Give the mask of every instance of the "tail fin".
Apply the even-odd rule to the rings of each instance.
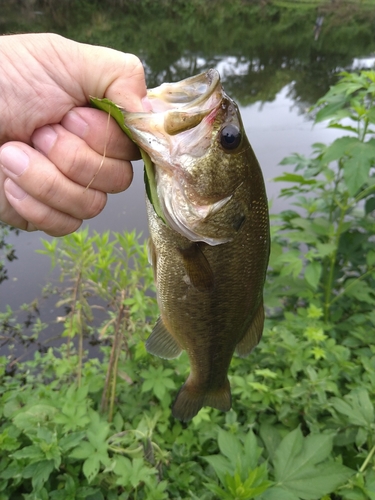
[[[179,420],[186,422],[192,419],[199,411],[204,406],[209,406],[222,411],[228,411],[231,407],[231,394],[229,381],[226,379],[222,387],[213,391],[203,392],[191,382],[188,377],[188,379],[177,394],[175,401],[172,407],[172,415]]]

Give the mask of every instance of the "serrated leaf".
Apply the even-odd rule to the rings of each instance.
[[[37,492],[42,488],[44,484],[48,479],[50,475],[54,468],[54,464],[52,460],[42,460],[44,461],[37,462],[26,466],[22,474],[24,478],[31,478],[33,487]]]
[[[372,425],[374,421],[374,409],[366,389],[358,389],[353,391],[343,399],[335,397],[330,400],[331,403],[336,410],[337,411],[347,417],[351,424],[362,427],[368,427]]]
[[[246,472],[250,470],[254,470],[258,464],[258,460],[262,452],[262,448],[259,447],[257,443],[257,439],[253,431],[250,429],[246,435],[244,442],[244,449],[240,456],[241,466],[241,472]]]
[[[358,142],[357,138],[345,136],[337,139],[330,144],[326,149],[322,157],[322,161],[329,163],[335,160],[337,160],[347,155],[351,148]]]
[[[262,496],[262,500],[300,500],[300,498],[291,492],[282,488],[278,486],[276,486],[267,490]]]
[[[100,467],[100,458],[98,454],[94,453],[86,459],[83,465],[82,471],[86,478],[89,483],[96,477],[99,471]]]
[[[260,427],[260,436],[267,449],[269,455],[272,460],[275,453],[281,441],[281,437],[279,432],[274,426],[264,423]]]
[[[242,451],[242,447],[240,442],[238,438],[234,435],[229,432],[219,429],[218,438],[218,443],[220,451],[225,456],[235,465],[238,461],[241,455]]]
[[[325,104],[323,108],[319,110],[315,118],[315,124],[328,119],[334,117],[337,111],[344,107],[347,100],[346,96],[341,94],[337,95],[329,96],[326,94],[321,101],[326,100],[327,104]],[[328,101],[329,98],[329,103]]]
[[[228,459],[221,455],[213,455],[211,456],[203,457],[213,468],[221,483],[225,486],[225,478],[226,474],[230,473],[234,473],[235,465],[228,461]]]
[[[71,451],[69,455],[71,458],[80,459],[85,459],[91,456],[95,451],[95,450],[94,446],[90,443],[86,441],[84,441],[80,443],[78,447]]]
[[[325,461],[332,451],[333,435],[311,434],[304,438],[300,429],[297,428],[285,437],[276,451],[274,459],[275,475],[277,485],[299,497],[304,500],[318,500],[323,496],[331,492],[346,481],[354,472],[338,463]]]

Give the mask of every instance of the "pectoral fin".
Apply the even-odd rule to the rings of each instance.
[[[259,342],[262,335],[264,323],[264,313],[263,300],[258,308],[252,321],[245,335],[242,339],[237,345],[235,351],[240,357],[244,357],[248,355],[252,350]]]
[[[177,357],[181,354],[182,350],[178,343],[172,336],[166,328],[160,316],[156,323],[150,336],[146,342],[146,348],[149,353],[165,359],[172,359]]]
[[[199,291],[207,291],[213,288],[214,284],[214,274],[207,259],[202,251],[199,243],[195,243],[187,248],[183,249],[180,248],[179,251],[183,259],[183,264],[191,284]]]

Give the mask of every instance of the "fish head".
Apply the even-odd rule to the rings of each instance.
[[[147,103],[148,111],[139,113],[124,113],[126,126],[130,129],[133,139],[143,151],[147,152],[153,163],[158,198],[166,221],[170,227],[192,241],[203,241],[212,246],[232,240],[234,228],[229,227],[223,214],[228,207],[233,212],[231,201],[236,191],[248,174],[248,166],[244,156],[249,147],[237,105],[225,92],[222,86],[219,73],[213,69],[204,73],[175,83],[165,83],[147,92]]]

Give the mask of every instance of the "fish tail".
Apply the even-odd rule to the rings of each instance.
[[[222,386],[217,389],[208,391],[203,391],[192,383],[190,379],[188,379],[177,394],[175,401],[172,407],[172,413],[174,417],[182,421],[186,422],[192,419],[199,411],[204,406],[209,406],[222,411],[228,411],[231,407],[231,394],[229,382],[227,378]]]

